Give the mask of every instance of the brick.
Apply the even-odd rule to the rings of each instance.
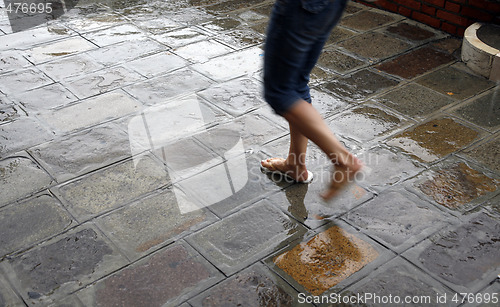
[[[453,2],[447,1],[445,5],[445,9],[449,11],[457,13],[460,12],[461,6],[462,5]]]
[[[456,35],[462,37],[464,36],[465,28],[466,27],[459,27],[458,26]]]
[[[414,11],[411,17],[416,20],[424,23],[433,27],[438,28],[440,27],[441,21],[438,19],[428,15],[420,13],[421,12]]]
[[[390,2],[386,0],[380,0],[376,2],[379,6],[383,8],[393,12],[397,12],[398,10],[398,5],[392,2]]]
[[[398,12],[400,14],[407,17],[410,17],[412,13],[412,10],[409,9],[405,7],[399,7]]]
[[[436,8],[434,7],[423,4],[422,4],[421,8],[421,12],[426,14],[428,15],[435,16],[436,10]]]
[[[488,8],[488,4],[490,3],[492,3],[484,0],[469,0],[468,3],[470,7],[472,7],[486,9]]]
[[[446,11],[440,10],[438,10],[436,16],[441,19],[443,19],[457,25],[464,26],[466,26],[468,23],[469,22],[467,18],[462,16],[457,15]]]
[[[455,25],[452,25],[448,23],[444,22],[443,22],[441,26],[441,29],[444,31],[453,35],[456,34],[457,28]]]
[[[420,10],[421,3],[415,0],[398,0],[398,3],[407,7],[414,10]]]
[[[445,1],[446,0],[424,0],[428,3],[439,7],[444,7]]]
[[[478,20],[485,21],[490,21],[493,19],[493,15],[483,11],[468,7],[464,7],[462,10],[462,15],[468,17]]]

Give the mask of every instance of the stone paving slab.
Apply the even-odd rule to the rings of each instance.
[[[77,101],[79,99],[59,83],[52,83],[52,84],[34,89],[24,92],[11,95],[12,100],[21,105],[29,111],[42,111],[65,106]]]
[[[236,274],[189,301],[194,306],[221,306],[227,304],[238,306],[301,306],[295,298],[298,293],[286,283],[261,264],[256,264]]]
[[[7,157],[20,151],[53,139],[53,133],[49,132],[47,128],[37,121],[32,118],[26,117],[22,117],[18,119],[0,126],[0,139],[2,139],[2,144],[0,144],[0,158],[2,159]]]
[[[469,145],[480,138],[481,132],[468,127],[449,117],[441,117],[421,124],[397,135],[387,141],[387,145],[395,146],[400,148],[413,155],[422,162],[432,162],[444,157]]]
[[[4,277],[3,272],[0,276],[0,303],[4,306],[20,307],[24,307],[26,306],[23,301],[19,298],[15,292],[10,286],[8,280]]]
[[[86,306],[106,306],[113,305],[142,306],[146,305],[151,306],[179,306],[182,301],[194,293],[199,293],[222,279],[222,274],[217,270],[191,247],[182,242],[171,245],[112,275],[98,282],[95,286],[84,289],[76,294]]]
[[[12,204],[1,209],[0,226],[2,233],[0,252],[0,259],[6,255],[14,253],[22,248],[27,248],[42,240],[55,235],[67,229],[75,223],[72,218],[63,208],[59,201],[53,197],[47,194],[43,194],[36,196],[21,203]]]
[[[123,266],[126,262],[125,257],[119,253],[115,247],[91,224],[85,224],[60,236],[56,237],[33,249],[23,254],[5,261],[0,264],[7,277],[24,300],[30,305],[39,304],[46,305],[51,302],[64,297],[74,291],[89,284]]]
[[[257,261],[288,241],[295,239],[305,233],[305,228],[297,223],[266,201],[262,201],[248,208],[246,208],[186,238],[187,241],[192,245],[205,257],[226,275],[230,275],[247,266]]]
[[[465,223],[447,228],[427,239],[416,247],[405,252],[403,256],[440,281],[458,293],[467,293],[479,291],[494,281],[497,277],[499,263],[496,255],[499,243],[498,238],[499,217],[483,212],[479,212],[468,217]]]
[[[436,112],[456,103],[452,96],[441,94],[428,88],[415,83],[410,83],[386,94],[380,96],[375,99],[378,102],[414,119],[421,120]]]
[[[55,59],[59,57],[63,57],[69,55],[90,50],[97,49],[97,46],[93,44],[87,40],[81,37],[77,36],[62,40],[60,40],[54,43],[49,43],[32,48],[24,51],[23,54],[28,60],[36,65],[45,62]]]
[[[411,247],[420,241],[446,226],[449,222],[450,216],[413,196],[409,192],[394,190],[386,190],[376,198],[365,203],[361,206],[349,212],[345,215],[344,219],[360,228],[363,232],[373,237],[377,238],[393,250],[399,253]]]
[[[463,212],[468,211],[492,196],[496,190],[499,180],[496,175],[484,170],[471,163],[468,163],[460,159],[449,158],[440,163],[436,164],[429,170],[424,172],[410,181],[408,183],[411,190],[435,203],[441,208],[446,208]]]
[[[168,173],[163,164],[149,155],[143,155],[135,158],[135,160],[128,160],[69,182],[54,188],[53,192],[59,195],[64,200],[64,204],[68,209],[80,222],[99,214],[110,210],[117,207],[122,206],[151,191],[168,185],[170,181]]]
[[[175,188],[165,190],[140,200],[128,206],[101,217],[96,220],[96,224],[106,233],[110,233],[110,239],[125,252],[128,258],[134,261],[158,249],[175,241],[183,236],[217,220],[217,218],[209,211],[205,209],[188,212],[182,212],[181,207],[187,205],[183,201],[195,202],[195,200],[180,194],[180,190]],[[201,204],[192,204],[192,206],[196,206],[201,208]]]
[[[400,53],[408,50],[411,46],[409,43],[394,37],[389,36],[385,34],[376,32],[368,32],[340,42],[338,45],[347,51],[371,61],[380,61]]]
[[[122,160],[131,156],[129,139],[127,134],[115,124],[111,123],[97,126],[88,130],[85,130],[64,138],[55,140],[30,149],[29,153],[60,183]],[[71,147],[71,151],[66,149]]]
[[[339,294],[346,297],[354,296],[364,298],[364,306],[378,306],[383,304],[385,306],[400,306],[406,297],[414,299],[415,303],[407,305],[425,305],[423,304],[446,306],[459,306],[451,301],[455,293],[449,289],[423,273],[416,267],[401,257],[397,257],[376,270],[376,273],[372,275],[373,279],[366,278],[343,291]],[[394,293],[397,293],[401,303],[394,303],[396,300]],[[446,295],[448,301],[444,304],[441,298]],[[336,304],[324,304],[321,306],[336,306]],[[393,303],[389,303],[389,296]]]
[[[53,179],[28,156],[24,153],[20,153],[1,160],[0,161],[0,187],[2,191],[2,197],[0,201],[0,207],[14,201],[22,199],[35,193],[44,190],[53,184]]]
[[[470,147],[462,151],[460,154],[472,159],[478,162],[483,164],[498,173],[500,173],[500,165],[499,161],[494,157],[497,157],[499,152],[500,145],[500,134],[496,134],[491,136],[476,144],[472,147]]]
[[[395,256],[367,237],[356,231],[350,226],[339,220],[337,220],[310,233],[302,239],[292,243],[288,246],[265,259],[265,263],[275,272],[281,276],[299,292],[311,296],[328,296],[339,291],[366,276],[368,272],[390,260]],[[348,267],[342,264],[349,262]]]

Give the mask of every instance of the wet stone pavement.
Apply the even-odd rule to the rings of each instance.
[[[265,33],[273,0],[82,1],[65,14],[47,24],[14,32],[2,10],[0,23],[0,306],[289,306],[388,305],[401,306],[406,298],[416,306],[498,306],[500,283],[500,191],[500,85],[473,74],[460,60],[461,40],[405,18],[350,2],[338,27],[332,33],[311,78],[313,102],[342,142],[366,163],[365,173],[328,204],[318,197],[334,171],[321,151],[310,143],[306,160],[316,179],[308,186],[261,173],[259,160],[288,153],[288,124],[269,109],[262,97],[262,64]],[[356,300],[339,301],[339,296]]]

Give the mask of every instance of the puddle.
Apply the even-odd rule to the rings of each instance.
[[[262,269],[256,270],[254,266],[254,269],[250,269],[237,275],[237,276],[230,280],[213,288],[210,292],[208,296],[198,302],[194,306],[201,306],[205,307],[212,306],[225,306],[230,303],[234,306],[292,306],[293,302],[293,297],[289,294],[278,284],[264,273],[263,274]]]
[[[456,122],[450,118],[444,118],[431,121],[418,126],[411,130],[404,132],[389,140],[388,144],[392,146],[396,146],[401,148],[425,162],[430,162],[438,159],[458,150],[474,141],[479,135],[479,133]]]
[[[449,168],[440,170],[430,179],[417,186],[422,192],[431,197],[438,203],[448,208],[455,209],[464,205],[476,198],[489,192],[494,192],[497,188],[498,181],[491,178],[471,168],[466,164],[462,162]]]
[[[476,290],[471,288],[476,288],[482,284],[481,279],[485,280],[492,280],[497,275],[500,264],[498,253],[500,246],[500,235],[499,237],[500,224],[497,220],[483,213],[474,218],[468,223],[452,231],[431,238],[432,243],[419,254],[418,261],[430,272],[449,282],[466,287],[465,289],[475,292]]]
[[[335,226],[317,235],[307,242],[301,243],[290,250],[274,258],[274,263],[280,268],[292,277],[308,291],[314,295],[318,295],[331,288],[340,282],[361,269],[364,266],[378,257],[378,252],[366,242],[348,233],[339,227]]]

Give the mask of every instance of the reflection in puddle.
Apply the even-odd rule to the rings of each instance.
[[[290,250],[278,256],[274,260],[275,264],[291,276],[308,291],[314,295],[318,295],[329,289],[359,270],[367,264],[378,257],[378,252],[366,242],[348,233],[336,225],[317,235],[307,242],[301,243]]]
[[[450,168],[439,170],[435,176],[419,185],[419,189],[426,194],[434,199],[438,203],[449,208],[457,208],[466,204],[476,198],[489,192],[492,192],[496,190],[497,181],[488,177],[481,173],[471,168],[464,163],[458,163]]]
[[[196,96],[192,95],[169,103],[165,105],[151,107],[129,121],[128,129],[131,149],[136,166],[141,156],[135,155],[145,150],[150,150],[157,154],[166,164],[174,180],[194,176],[195,188],[193,192],[184,192],[174,187],[181,215],[201,208],[197,206],[185,205],[191,202],[181,201],[186,198],[186,193],[191,197],[201,200],[205,206],[212,205],[232,196],[244,187],[248,180],[248,172],[244,146],[239,132],[224,128],[214,129],[208,134],[205,129],[208,125]],[[180,147],[180,143],[186,143],[186,137],[196,134],[209,149],[204,149],[199,145],[194,144],[188,145],[194,150],[171,150]],[[200,173],[204,168],[209,170]]]

